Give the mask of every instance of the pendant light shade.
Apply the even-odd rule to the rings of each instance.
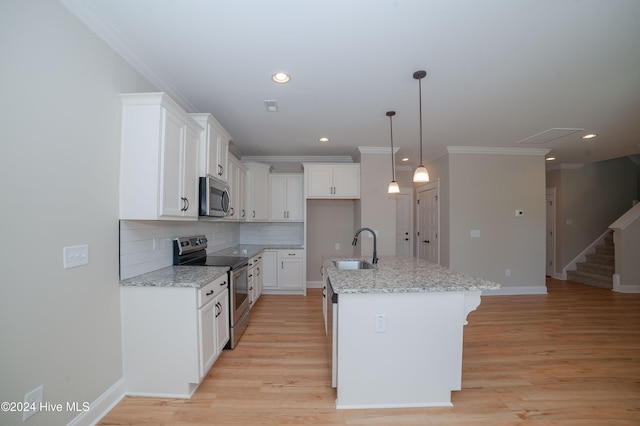
[[[429,182],[430,178],[427,170],[423,163],[422,147],[423,143],[422,116],[422,98],[421,81],[427,74],[425,70],[420,70],[413,73],[413,78],[418,80],[419,84],[419,111],[420,143],[420,163],[417,169],[415,170],[413,178],[413,182]]]
[[[391,150],[391,154],[392,176],[392,180],[388,187],[388,193],[399,193],[400,189],[398,184],[395,179],[395,167],[393,143],[393,134],[392,117],[397,113],[394,111],[388,111],[385,115],[389,117],[390,123],[390,128]]]

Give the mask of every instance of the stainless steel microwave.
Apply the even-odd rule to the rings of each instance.
[[[229,213],[230,199],[229,186],[224,182],[212,176],[199,177],[199,216],[218,217],[224,217]]]

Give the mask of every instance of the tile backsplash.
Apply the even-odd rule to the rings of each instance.
[[[172,265],[173,261],[173,238],[183,236],[200,235],[204,234],[208,240],[208,252],[210,253],[240,244],[304,244],[304,223],[243,223],[220,221],[181,222],[175,221],[138,221],[120,220],[120,279],[124,279]]]

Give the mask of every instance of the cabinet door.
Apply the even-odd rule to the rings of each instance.
[[[230,196],[230,201],[229,214],[224,219],[235,220],[240,217],[240,206],[239,200],[241,196],[241,192],[239,186],[239,168],[236,162],[230,159],[228,163],[229,171],[228,177],[228,181]]]
[[[335,165],[333,169],[333,179],[334,189],[333,194],[337,197],[349,197],[360,198],[360,170],[358,166],[348,165]]]
[[[286,219],[287,187],[287,178],[284,176],[276,176],[272,175],[270,178],[270,197],[271,201],[270,206],[270,219],[276,221],[281,221]]]
[[[186,204],[182,198],[182,154],[185,129],[185,126],[181,119],[166,109],[163,109],[163,131],[161,143],[161,168],[160,172],[161,182],[161,187],[160,192],[161,196],[160,203],[161,210],[157,213],[162,216],[182,216]]]
[[[249,164],[247,167],[247,192],[246,196],[247,218],[248,221],[265,221],[269,219],[269,165],[255,164]]]
[[[303,288],[302,275],[302,261],[299,259],[289,259],[283,258],[281,261],[281,288],[286,289],[299,289]]]
[[[306,169],[308,176],[308,184],[307,193],[308,197],[331,197],[333,194],[333,171],[331,166],[308,166]]]
[[[263,257],[262,262],[262,287],[266,289],[274,289],[278,287],[278,252],[275,250],[264,250],[262,256]]]
[[[228,290],[224,289],[214,300],[214,303],[217,307],[215,315],[216,357],[220,354],[229,340],[230,336],[229,324],[230,315]]]
[[[186,126],[185,138],[183,147],[182,176],[182,197],[186,203],[186,207],[182,216],[198,218],[198,200],[199,190],[197,170],[198,156],[198,146],[200,134],[190,126]]]
[[[286,199],[286,203],[287,219],[293,221],[303,221],[303,175],[298,176],[291,176],[287,178]]]
[[[217,311],[217,306],[214,299],[200,309],[198,315],[200,356],[199,369],[199,376],[201,380],[207,373],[217,357],[217,348],[215,338],[215,319]]]
[[[216,174],[218,178],[228,183],[229,178],[228,171],[228,152],[229,140],[225,132],[222,132],[217,140],[217,159],[218,161],[216,169]]]

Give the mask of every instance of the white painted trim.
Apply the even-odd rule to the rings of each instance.
[[[615,231],[619,231],[623,230],[632,223],[640,218],[640,203],[638,203],[633,206],[612,224],[608,227]]]
[[[90,404],[89,410],[81,413],[68,423],[68,426],[91,426],[95,425],[125,397],[125,383],[123,378],[120,378],[117,382]]]
[[[179,91],[154,68],[113,26],[100,15],[92,4],[84,0],[61,0],[63,6],[100,38],[112,49],[127,62],[158,88],[167,93],[184,109],[188,112],[197,112],[197,109],[185,98],[181,95]]]
[[[558,170],[577,170],[582,168],[586,164],[582,163],[562,163],[560,164],[552,164],[554,165],[547,164],[546,167],[546,172]]]
[[[564,267],[562,271],[562,275],[566,278],[568,270],[573,270],[577,268],[576,263],[580,262],[584,262],[586,259],[586,254],[592,252],[596,246],[604,243],[605,237],[609,234],[609,230],[606,230],[595,240],[588,246],[570,262]]]
[[[447,146],[447,150],[449,154],[475,154],[506,155],[528,155],[543,156],[550,152],[550,149],[530,148],[521,148],[499,147],[479,147],[457,146]]]
[[[620,282],[620,275],[618,274],[614,274],[613,277],[613,286],[612,291],[623,293],[640,293],[640,285],[621,285]]]
[[[546,286],[511,286],[507,287],[503,286],[499,289],[495,290],[482,290],[482,296],[492,296],[515,295],[534,295],[547,294],[547,290]]]
[[[446,401],[441,402],[408,404],[354,404],[356,405],[348,404],[341,405],[336,403],[336,409],[378,409],[401,408],[415,408],[438,407],[452,407],[453,403]]]
[[[391,147],[374,147],[358,146],[358,151],[362,154],[384,154],[388,155],[391,154]],[[394,153],[398,152],[399,148],[395,147],[394,148]]]
[[[354,163],[352,156],[242,156],[241,161],[252,161],[265,163],[280,162],[292,162],[325,163]]]

